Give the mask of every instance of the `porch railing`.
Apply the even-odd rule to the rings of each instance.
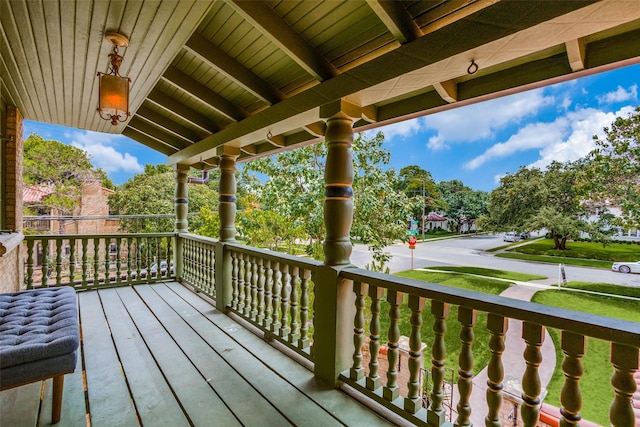
[[[25,282],[28,290],[36,287],[70,285],[80,289],[98,286],[116,286],[133,283],[146,283],[174,278],[173,254],[174,250],[174,233],[158,233],[154,234],[75,235],[30,235],[25,237],[24,246],[24,256]]]
[[[504,383],[503,352],[512,342],[505,341],[509,318],[522,321],[523,360],[522,392],[519,418],[526,427],[535,425],[539,417],[542,395],[539,367],[543,363],[541,350],[546,328],[560,330],[564,383],[561,393],[563,423],[573,425],[580,421],[580,408],[590,404],[581,398],[582,359],[586,351],[586,338],[590,337],[610,343],[610,359],[613,375],[610,384],[600,384],[603,393],[612,394],[610,421],[614,426],[634,426],[634,416],[631,398],[635,390],[634,374],[638,369],[640,341],[640,324],[608,318],[367,271],[350,266],[335,269],[315,261],[188,234],[162,234],[95,236],[30,236],[25,239],[27,287],[69,284],[82,288],[143,283],[176,277],[215,299],[217,308],[236,314],[262,330],[267,338],[277,340],[311,360],[317,377],[347,384],[368,399],[384,406],[417,425],[441,426],[454,421],[456,425],[469,425],[471,412],[482,413],[489,425],[499,425]],[[482,344],[489,353],[487,389],[482,406],[472,406],[474,352],[475,332],[485,327],[490,337]],[[460,347],[455,366],[447,366],[446,321],[451,311],[457,311]],[[456,371],[456,420],[447,420],[445,406],[445,370]],[[401,332],[406,333],[407,377],[400,381]],[[421,375],[423,362],[433,385],[425,399]],[[422,343],[422,332],[426,327],[433,330],[433,341]],[[401,311],[410,311],[409,325],[401,325]],[[477,321],[480,313],[487,319],[485,325]]]
[[[523,321],[522,336],[525,346],[523,357],[526,367],[523,375],[520,417],[525,426],[537,426],[542,398],[539,365],[543,363],[541,349],[547,327],[561,331],[562,367],[565,379],[560,395],[564,425],[573,425],[580,421],[580,409],[590,402],[582,402],[580,380],[584,370],[581,361],[586,351],[586,338],[591,337],[610,343],[610,359],[613,374],[610,384],[601,384],[602,395],[613,394],[610,412],[611,425],[634,427],[634,415],[631,398],[636,389],[633,374],[639,369],[640,324],[459,289],[347,267],[340,273],[340,277],[352,281],[354,306],[353,363],[339,378],[365,395],[418,425],[442,426],[445,422],[445,410],[443,406],[446,346],[444,338],[447,332],[445,322],[451,308],[456,307],[460,333],[461,348],[458,354],[457,385],[456,425],[469,425],[474,361],[474,329],[486,326],[490,335],[489,341],[483,344],[490,352],[485,408],[472,408],[484,414],[487,425],[499,425],[504,383],[504,368],[502,360],[509,318]],[[403,307],[410,311],[408,378],[405,394],[400,393],[398,365],[400,329],[400,311]],[[421,331],[425,326],[434,330],[433,342],[425,343],[431,354],[429,366],[433,387],[427,399],[422,399],[420,371],[423,354]],[[388,337],[386,358],[389,366],[383,377],[378,365],[378,358],[381,354],[381,336],[383,331]],[[382,300],[388,304],[388,327],[386,331],[380,329]],[[423,315],[427,310],[433,315],[433,324],[423,326]],[[487,313],[486,325],[475,324],[479,312]],[[363,349],[369,349],[369,364],[363,364]],[[370,318],[366,322],[365,310]]]

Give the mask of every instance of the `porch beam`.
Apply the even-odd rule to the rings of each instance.
[[[232,103],[174,66],[170,66],[163,75],[163,79],[173,86],[187,93],[210,107],[222,115],[236,122],[248,117],[249,113],[240,107]]]
[[[234,81],[250,92],[259,99],[268,104],[274,104],[286,98],[281,92],[262,79],[214,44],[199,34],[195,32],[187,42],[186,48],[218,71]]]
[[[316,79],[322,81],[327,80],[340,74],[337,68],[326,59],[284,21],[268,6],[262,2],[253,2],[241,0],[233,0],[229,4],[254,26],[262,32],[268,39],[282,50],[302,68]]]
[[[392,34],[398,42],[403,43],[414,40],[422,36],[422,32],[418,26],[406,10],[402,2],[386,0],[366,0],[369,6]]]
[[[160,107],[172,114],[175,115],[179,112],[179,117],[194,126],[209,134],[214,133],[219,130],[217,126],[203,115],[176,100],[170,96],[155,88],[148,96],[147,100]]]
[[[131,127],[126,127],[122,133],[122,134],[143,144],[152,149],[168,156],[175,154],[178,150],[174,147],[171,146],[156,138],[138,130]]]
[[[159,140],[172,147],[177,151],[185,148],[192,144],[192,142],[185,138],[168,132],[164,129],[157,126],[155,122],[151,122],[136,116],[129,121],[127,126],[149,136]]]
[[[137,112],[136,116],[140,117],[158,126],[165,131],[185,139],[192,143],[196,142],[207,136],[210,132],[199,131],[198,129],[193,129],[175,121],[174,117],[166,116],[148,106],[143,105]]]

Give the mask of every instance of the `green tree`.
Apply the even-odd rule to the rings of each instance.
[[[524,231],[546,229],[553,239],[556,249],[561,250],[566,249],[567,238],[578,238],[581,232],[589,233],[592,238],[606,243],[608,239],[607,224],[603,222],[591,224],[585,220],[586,211],[577,185],[583,168],[582,162],[568,163],[552,162],[545,171],[535,168],[522,168],[514,174],[509,174],[501,179],[501,185],[491,193],[488,219],[483,220],[483,227],[493,231]]]
[[[169,232],[175,229],[175,219],[171,217],[166,218],[152,217],[158,214],[174,214],[175,210],[174,202],[176,182],[173,170],[164,165],[145,165],[145,173],[136,175],[125,183],[118,187],[117,192],[109,197],[110,207],[122,215],[136,215],[142,217],[134,218],[124,218],[121,222],[121,229],[126,232],[135,233]],[[218,196],[215,187],[217,182],[215,179],[204,185],[189,184],[189,212],[197,212],[206,207],[211,211],[217,211]],[[189,221],[190,230],[198,230],[203,226],[201,218],[190,216]],[[199,172],[191,171],[192,176],[197,176]]]
[[[399,179],[394,169],[384,169],[390,161],[391,152],[383,147],[384,135],[380,132],[372,138],[366,138],[363,134],[359,134],[353,143],[354,171],[354,219],[352,229],[352,236],[368,246],[373,258],[372,264],[366,267],[375,271],[384,271],[384,267],[390,258],[390,253],[383,251],[385,247],[390,245],[397,240],[405,241],[410,237],[406,226],[407,220],[410,216],[415,205],[403,191],[397,190],[399,186]]]
[[[430,172],[423,169],[416,165],[411,165],[402,168],[398,175],[398,183],[395,188],[404,192],[414,203],[414,207],[411,213],[412,218],[422,218],[421,223],[424,227],[424,217],[430,212],[436,210],[443,210],[446,206],[441,193]]]
[[[316,144],[250,162],[243,168],[243,174],[259,173],[267,177],[262,184],[253,179],[255,185],[252,190],[255,204],[263,210],[271,210],[294,230],[301,226],[309,242],[308,253],[320,259],[322,255],[321,242],[324,235],[323,207],[324,181],[324,170],[326,158],[326,145]],[[390,256],[381,249],[396,240],[407,238],[406,223],[413,205],[403,192],[398,189],[398,177],[393,169],[384,170],[390,159],[390,152],[382,147],[383,134],[368,139],[361,134],[356,137],[352,147],[354,162],[354,218],[351,235],[354,239],[368,245],[374,256],[372,268],[381,269]],[[239,220],[248,240],[255,229],[246,227],[257,222]],[[261,227],[260,232],[276,232],[277,228],[268,229]]]
[[[622,209],[624,216],[618,219],[618,225],[625,227],[640,227],[640,106],[634,112],[624,117],[618,117],[610,126],[604,128],[604,137],[594,136],[596,147],[587,157],[585,170],[581,178],[585,198],[596,204],[604,206],[609,203],[618,204]]]
[[[67,144],[53,140],[46,140],[33,132],[24,142],[23,155],[23,179],[26,184],[35,184],[51,188],[53,192],[48,196],[44,198],[42,208],[50,212],[55,212],[60,215],[71,215],[78,203],[81,187],[85,181],[98,179],[102,180],[102,185],[113,189],[113,184],[107,177],[105,172],[96,168],[91,164],[90,157],[85,151]],[[60,221],[61,233],[64,233],[63,226],[63,221]]]
[[[482,191],[476,191],[465,185],[459,180],[451,180],[438,182],[438,188],[442,195],[444,203],[444,212],[446,217],[455,224],[455,232],[460,233],[464,224],[468,225],[469,230],[476,223],[477,219],[488,213],[489,201],[489,193]]]

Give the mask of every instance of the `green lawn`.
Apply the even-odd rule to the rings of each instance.
[[[601,243],[583,242],[567,242],[567,250],[556,250],[552,239],[545,239],[532,242],[529,244],[507,250],[510,252],[515,252],[530,255],[554,257],[571,258],[607,261],[636,261],[640,259],[640,245],[634,244],[611,243],[604,247]]]
[[[478,267],[454,266],[438,266],[436,267],[428,267],[429,270],[438,270],[456,272],[497,278],[518,281],[527,281],[544,279],[548,278],[545,276],[537,275],[515,272]]]
[[[400,276],[458,288],[488,293],[497,295],[510,286],[508,282],[494,280],[489,278],[476,277],[459,273],[442,273],[413,270],[396,274]],[[457,317],[457,307],[452,306],[446,322],[447,328],[445,339],[447,351],[446,360],[446,366],[457,370],[458,362],[458,356],[461,346],[459,335],[461,329]],[[475,338],[473,346],[474,360],[474,372],[479,372],[488,362],[490,355],[488,347],[490,336],[486,327],[476,327],[474,330]],[[428,345],[424,355],[425,367],[431,366],[431,345],[434,339],[433,326],[434,319],[427,305],[423,314],[422,341]],[[402,335],[409,336],[411,330],[410,321],[410,309],[404,304],[401,308],[400,330]],[[384,301],[381,305],[381,341],[386,342],[389,323],[388,314],[389,304]],[[476,325],[486,325],[486,313],[479,313]],[[366,305],[371,305],[369,300]]]
[[[610,261],[606,261],[583,259],[570,258],[558,256],[530,255],[519,253],[502,253],[494,255],[498,257],[523,260],[548,263],[563,263],[569,265],[573,265],[593,267],[604,268],[610,268],[612,263]]]
[[[609,352],[610,344],[603,341],[587,338],[587,350],[583,360],[583,364],[585,373],[580,381],[584,404],[582,415],[584,419],[604,425],[609,425],[608,412],[613,396],[613,391],[603,392],[602,384],[610,384],[610,379],[613,371],[609,359]],[[586,312],[621,319],[640,322],[640,301],[623,299],[609,296],[567,292],[567,290],[549,289],[535,294],[532,301],[543,304]],[[549,384],[546,402],[559,407],[560,403],[559,397],[564,377],[561,367],[563,355],[559,348],[560,338],[560,332],[556,330],[548,330],[556,346],[556,368]],[[596,292],[604,292],[635,297],[640,297],[640,289],[598,283],[568,282],[567,288],[581,289]]]

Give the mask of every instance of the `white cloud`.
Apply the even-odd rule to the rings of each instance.
[[[623,102],[630,100],[638,100],[638,87],[636,83],[627,90],[620,86],[619,85],[615,91],[609,92],[602,96],[598,96],[597,99],[600,104],[609,104]]]
[[[595,148],[593,137],[595,135],[603,135],[603,128],[610,125],[617,117],[626,116],[634,111],[633,107],[628,106],[622,108],[614,113],[607,113],[593,109],[585,109],[566,115],[570,125],[568,132],[568,137],[564,140],[559,140],[544,147],[540,152],[540,159],[528,166],[530,167],[545,168],[554,160],[561,162],[574,161],[585,156]]]
[[[610,125],[618,116],[625,116],[633,112],[633,107],[627,106],[614,113],[608,113],[589,108],[571,112],[549,123],[537,122],[526,125],[506,141],[495,144],[489,148],[483,153],[465,164],[465,168],[473,170],[492,160],[508,157],[516,153],[539,148],[540,159],[527,166],[531,167],[544,168],[554,160],[559,162],[574,161],[586,155],[594,148],[593,135],[601,134],[603,127]]]
[[[126,140],[125,136],[88,131],[75,131],[64,135],[70,140],[72,145],[85,151],[91,156],[92,163],[97,167],[101,168],[109,174],[118,172],[133,173],[141,173],[144,169],[136,157],[126,152],[122,153],[116,150],[113,146],[118,146],[120,140]]]
[[[383,132],[387,142],[392,141],[395,137],[399,137],[405,139],[423,130],[422,119],[418,118],[395,123],[378,128],[365,132],[368,137],[375,135],[379,132]]]
[[[552,123],[543,123],[539,122],[529,124],[522,128],[515,134],[510,137],[507,141],[498,143],[492,146],[483,153],[465,164],[464,168],[473,170],[476,169],[488,161],[495,159],[507,157],[515,153],[532,149],[546,147],[557,141],[562,141],[567,125],[567,120],[564,118],[560,118]]]
[[[554,96],[544,96],[542,88],[521,93],[438,113],[424,118],[424,127],[435,130],[436,134],[430,137],[427,143],[427,147],[434,150],[445,148],[454,143],[476,141],[492,137],[496,131],[504,128],[509,125],[520,123],[523,119],[535,115],[541,108],[554,104]]]

